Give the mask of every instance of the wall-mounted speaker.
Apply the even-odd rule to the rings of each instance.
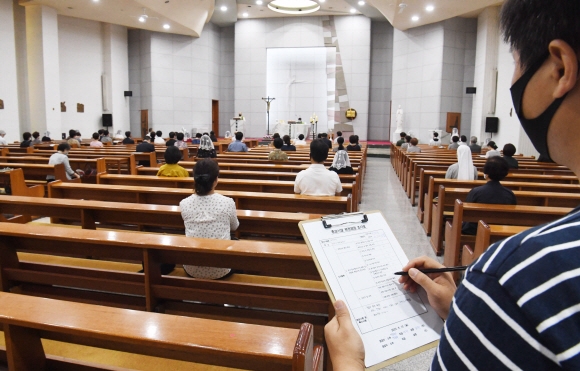
[[[103,127],[109,127],[113,126],[113,121],[112,114],[110,114],[104,113],[106,114],[102,114],[102,123]]]
[[[497,133],[498,131],[499,122],[499,118],[495,117],[486,117],[486,121],[485,132],[490,133]]]
[[[466,87],[466,94],[476,94],[476,89],[477,91],[476,87]]]
[[[124,96],[127,97],[132,97],[133,93],[132,95],[132,91],[124,91]]]

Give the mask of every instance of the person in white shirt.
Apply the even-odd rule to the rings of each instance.
[[[429,143],[430,146],[441,146],[441,140],[437,137],[439,137],[439,134],[436,132],[434,132],[433,135],[433,137]]]
[[[69,144],[65,142],[58,145],[57,152],[50,156],[48,165],[64,164],[65,171],[66,173],[67,179],[80,178],[80,175],[71,168],[70,163],[68,157],[68,153],[71,148]],[[47,180],[52,181],[55,179],[54,175],[47,175]]]
[[[489,141],[487,145],[489,148],[490,149],[486,152],[486,156],[484,157],[488,158],[496,156],[501,156],[501,152],[496,149],[498,148],[495,142],[493,141]]]
[[[154,134],[156,134],[156,136],[154,140],[154,144],[165,144],[165,141],[162,136],[162,131],[158,131]]]
[[[316,139],[310,143],[310,154],[311,164],[309,168],[298,173],[295,180],[294,190],[296,194],[315,196],[330,196],[339,195],[342,191],[342,186],[338,174],[325,168],[324,163],[328,156],[329,149],[327,144],[322,139]]]
[[[4,130],[0,130],[0,145],[8,145],[8,143],[6,139],[3,137],[7,134],[6,133]]]
[[[96,131],[92,136],[93,139],[90,144],[90,147],[103,147],[103,143],[99,141],[99,135]]]
[[[294,144],[296,146],[306,145],[307,144],[305,140],[303,139],[305,138],[303,134],[300,134],[298,137],[298,139],[295,139]]]

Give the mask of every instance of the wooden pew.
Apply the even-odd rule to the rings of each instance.
[[[488,248],[492,244],[506,238],[522,232],[530,228],[525,226],[499,225],[489,225],[481,220],[478,222],[478,226],[474,248],[470,245],[464,245],[462,249],[461,260],[461,265],[470,265],[478,259]]]
[[[92,169],[98,174],[106,174],[107,170],[106,163],[104,158],[91,159],[69,158],[69,162],[72,169],[76,171],[78,169],[82,170],[86,172],[88,169]],[[46,157],[36,156],[29,156],[25,157],[15,156],[0,156],[0,162],[7,163],[41,164],[48,164],[48,160]],[[94,176],[85,178],[85,177],[82,178],[82,182],[89,182],[96,183],[96,175]]]
[[[461,234],[462,222],[472,222],[477,223],[482,220],[489,224],[515,225],[522,226],[535,226],[555,220],[569,213],[574,208],[556,207],[544,207],[512,205],[498,205],[471,203],[464,203],[460,200],[456,200],[454,210],[452,222],[446,222],[445,229],[445,242],[444,265],[449,266],[456,266],[461,260],[461,246],[466,243],[474,243],[474,236],[465,236]],[[455,275],[456,279],[459,275]]]
[[[67,178],[65,169],[63,164],[52,165],[44,164],[16,163],[2,162],[0,164],[0,168],[15,168],[22,169],[26,181],[39,181],[42,183],[46,183],[46,177],[50,175],[54,176],[56,180],[59,180],[65,182],[80,182],[80,179],[74,179],[70,180]]]
[[[4,185],[4,187],[9,186],[11,189],[11,194],[16,196],[39,197],[44,197],[45,191],[44,186],[38,185],[28,186],[25,181],[24,174],[22,169],[14,169],[7,171],[0,171],[0,180]]]
[[[0,322],[4,327],[6,342],[5,356],[9,370],[30,371],[53,369],[111,370],[108,366],[90,365],[69,358],[48,356],[44,350],[40,339],[46,339],[107,349],[199,363],[255,370],[285,370],[300,371],[311,370],[322,371],[323,351],[322,346],[314,346],[312,324],[304,323],[299,330],[245,324],[131,311],[126,309],[110,308],[95,305],[32,297],[22,295],[0,292]]]

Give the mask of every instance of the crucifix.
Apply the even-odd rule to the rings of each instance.
[[[267,118],[268,122],[267,135],[269,135],[270,134],[269,129],[269,117],[270,105],[273,100],[275,100],[275,98],[271,97],[267,96],[269,97],[263,98],[261,99],[267,103]]]

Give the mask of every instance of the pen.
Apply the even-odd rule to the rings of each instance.
[[[433,269],[419,269],[419,271],[426,274],[433,273],[441,273],[445,272],[460,271],[465,270],[469,267],[467,266],[458,266],[454,267],[449,267]],[[402,271],[400,271],[393,274],[398,275],[407,276],[409,272]]]

